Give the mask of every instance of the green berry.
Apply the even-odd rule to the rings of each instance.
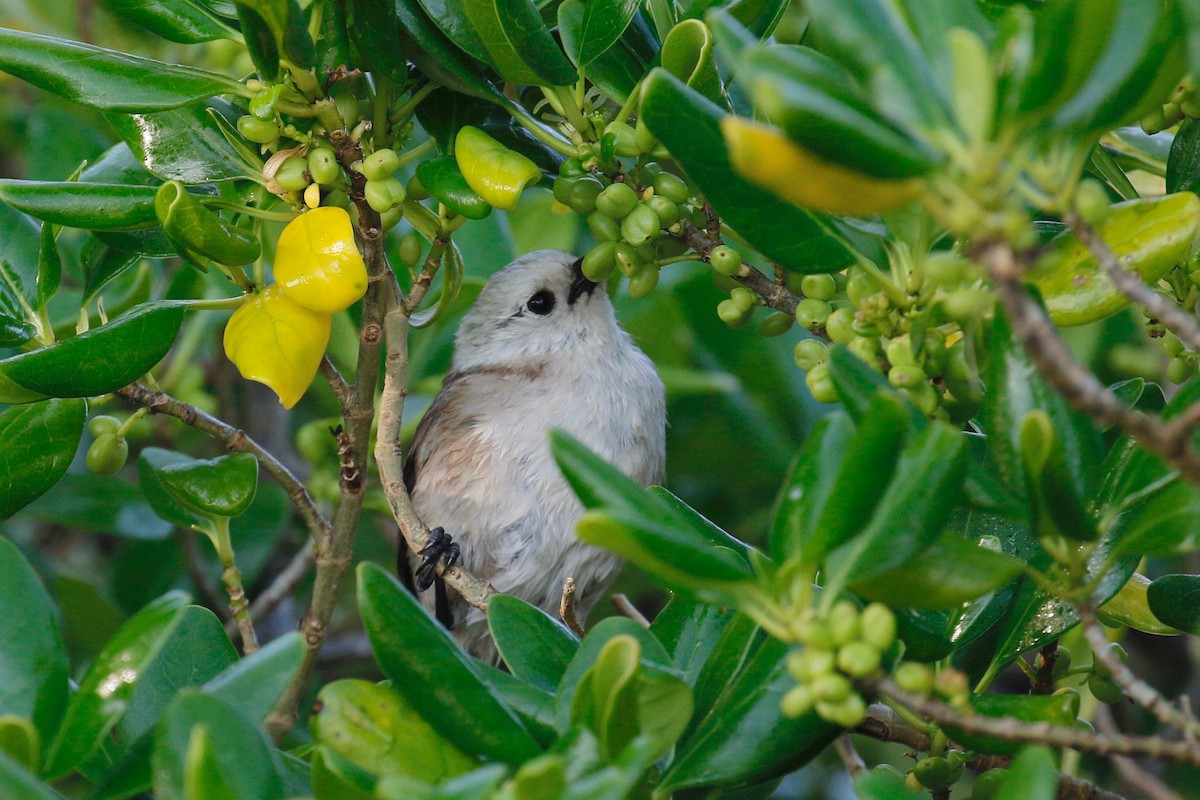
[[[635,190],[625,183],[613,183],[601,191],[595,200],[596,209],[601,213],[614,219],[621,219],[632,212],[638,205],[639,199]]]
[[[718,245],[709,252],[709,262],[717,272],[723,275],[732,276],[739,273],[743,263],[741,254],[736,250],[726,245]]]
[[[1060,644],[1052,672],[1052,678],[1056,681],[1066,678],[1072,663],[1072,656],[1071,651],[1061,646]]]
[[[815,400],[824,403],[835,403],[839,399],[826,363],[821,363],[810,369],[806,376],[806,384]]]
[[[759,332],[766,337],[775,337],[787,332],[792,327],[794,320],[792,316],[781,312],[773,312],[763,319],[759,326]]]
[[[921,413],[927,416],[932,416],[938,410],[940,398],[937,390],[926,381],[913,386],[908,386],[901,389],[902,393],[906,396]]]
[[[922,267],[925,281],[937,287],[946,288],[953,288],[959,286],[965,279],[968,269],[968,262],[960,256],[950,252],[942,251],[933,253],[926,257]]]
[[[828,347],[820,340],[809,338],[797,342],[794,349],[794,357],[797,367],[808,372],[818,365],[826,362],[828,358]]]
[[[899,365],[891,368],[888,373],[889,383],[898,388],[915,389],[929,379],[921,368],[914,365]]]
[[[663,196],[678,204],[685,203],[690,194],[686,183],[676,175],[666,172],[662,172],[653,179],[653,187],[656,194]]]
[[[848,278],[846,290],[847,295],[854,305],[861,307],[864,299],[877,293],[879,289],[874,280],[861,270],[855,270]]]
[[[612,122],[604,130],[605,135],[613,135],[615,140],[615,152],[617,156],[626,157],[635,157],[643,153],[638,136],[633,127],[623,122]]]
[[[791,673],[798,681],[807,683],[827,674],[831,674],[835,671],[836,659],[834,651],[818,649],[810,646],[798,651],[794,651],[789,657],[789,669]]]
[[[1167,369],[1167,378],[1172,382],[1178,384],[1184,383],[1194,374],[1196,369],[1194,364],[1190,361],[1179,357],[1175,357],[1170,360]]]
[[[983,314],[990,300],[989,294],[981,288],[965,288],[947,292],[942,299],[943,310],[950,319],[965,325]]]
[[[625,242],[619,242],[615,245],[614,252],[614,257],[617,269],[627,277],[631,277],[640,267],[642,262],[635,248]]]
[[[795,313],[796,321],[803,327],[811,330],[823,326],[833,310],[828,302],[812,298],[806,298],[798,303]]]
[[[621,225],[621,234],[623,239],[631,244],[638,246],[651,241],[660,235],[662,226],[658,216],[646,204],[639,204],[623,218]]]
[[[920,761],[914,766],[913,773],[923,786],[933,791],[940,791],[948,789],[962,777],[965,768],[962,763],[953,764],[946,758],[938,756],[931,756]]]
[[[853,687],[848,679],[838,674],[827,674],[816,678],[809,684],[813,694],[816,699],[828,702],[837,703],[853,695]]]
[[[1080,183],[1076,191],[1074,202],[1075,209],[1081,218],[1090,225],[1099,225],[1108,216],[1111,202],[1107,191],[1102,183],[1094,179],[1084,179]]]
[[[979,775],[972,786],[970,800],[994,800],[999,794],[1001,786],[1008,772],[1005,768],[993,768]]]
[[[948,668],[940,671],[936,674],[934,681],[934,688],[944,699],[953,700],[969,694],[969,683],[966,675],[959,670]]]
[[[1124,698],[1123,689],[1110,678],[1104,677],[1094,671],[1088,678],[1087,683],[1089,691],[1101,702],[1108,704],[1116,704],[1122,702]]]
[[[1107,645],[1107,650],[1110,657],[1114,656],[1123,663],[1128,663],[1128,654],[1124,647],[1118,643],[1114,642]],[[1093,662],[1093,672],[1104,678],[1111,678],[1111,673],[1099,658],[1095,658]]]
[[[617,246],[614,242],[608,241],[596,245],[584,256],[581,267],[584,276],[596,283],[603,281],[611,274],[616,265],[615,256]]]
[[[804,686],[798,685],[787,692],[781,702],[781,709],[784,715],[793,718],[798,718],[808,713],[814,707],[815,699],[811,690]]]
[[[948,352],[945,343],[945,337],[938,331],[928,331],[923,338],[921,360],[927,373],[933,375],[940,375],[945,371]]]
[[[598,242],[614,242],[620,239],[620,227],[614,219],[598,211],[594,211],[586,219],[589,230]]]
[[[249,141],[260,144],[268,144],[276,140],[280,135],[280,128],[273,122],[258,119],[251,115],[244,115],[237,120],[237,128],[241,136]]]
[[[825,323],[826,332],[833,342],[844,345],[848,344],[857,336],[853,327],[855,312],[847,308],[837,308],[832,311]]]
[[[552,195],[557,202],[567,206],[571,187],[576,183],[577,176],[568,177],[560,175],[553,180],[552,185]]]
[[[428,192],[418,178],[414,175],[406,182],[406,193],[409,198],[415,201],[419,202],[429,198],[430,196]]]
[[[420,262],[423,251],[422,243],[417,234],[410,232],[401,238],[399,243],[398,250],[400,260],[403,265],[409,268],[413,268]]]
[[[888,650],[896,640],[897,632],[897,621],[894,613],[885,605],[881,603],[870,603],[862,612],[860,616],[860,623],[862,631],[862,640],[881,652]]]
[[[383,148],[375,151],[362,160],[360,170],[364,177],[369,181],[380,180],[390,177],[399,167],[399,158],[396,152],[389,148]]]
[[[571,157],[565,159],[559,166],[559,175],[565,177],[576,177],[589,174],[581,159],[577,157]]]
[[[394,227],[403,219],[403,210],[397,206],[380,213],[380,226],[383,231],[387,231]]]
[[[878,355],[878,343],[875,337],[856,336],[849,343],[847,347],[850,352],[866,364],[877,371],[882,371],[882,367],[879,362]]]
[[[113,433],[108,433],[98,436],[89,448],[86,455],[86,465],[89,471],[96,475],[105,477],[113,475],[119,471],[125,464],[128,456],[128,445],[125,439]]]
[[[757,305],[758,297],[753,291],[747,288],[738,286],[731,291],[730,296],[737,306],[744,311],[750,311]]]
[[[603,182],[593,176],[588,175],[568,180],[571,182],[566,191],[566,199],[564,203],[574,211],[581,214],[588,214],[597,208],[598,198],[604,190]]]
[[[805,275],[801,281],[801,292],[805,297],[814,298],[818,300],[828,301],[834,298],[837,288],[834,278],[828,274]]]
[[[798,641],[809,647],[817,650],[832,651],[836,645],[827,624],[810,612],[801,617],[795,624],[795,634]]]
[[[1077,717],[1080,712],[1082,700],[1080,693],[1077,689],[1069,687],[1064,687],[1056,690],[1052,696],[1063,698],[1064,706],[1072,718]]]
[[[385,177],[380,179],[370,179],[366,181],[363,192],[368,205],[377,212],[383,213],[403,203],[406,197],[406,192],[403,184],[397,179],[390,177]]]
[[[1167,332],[1160,342],[1160,346],[1164,355],[1169,358],[1173,358],[1180,355],[1183,351],[1183,345],[1180,339],[1173,333]]]
[[[822,718],[837,725],[847,728],[853,728],[860,724],[867,716],[868,710],[866,702],[860,695],[853,694],[839,702],[820,701],[816,704],[818,713]]]
[[[122,425],[121,421],[114,417],[105,415],[100,415],[90,419],[88,423],[88,428],[90,432],[95,438],[106,434],[116,434]]]
[[[741,328],[747,324],[751,316],[750,312],[742,308],[732,299],[727,299],[720,302],[717,307],[717,313],[720,319],[731,328]]]
[[[913,662],[904,662],[895,670],[894,677],[896,684],[906,691],[923,696],[928,696],[934,689],[934,674],[931,668],[926,665]]]
[[[649,295],[657,285],[660,273],[656,265],[648,264],[629,278],[628,292],[633,299],[640,299]]]
[[[836,645],[841,646],[858,639],[861,631],[858,606],[852,601],[848,600],[842,600],[835,604],[829,613],[827,622]]]
[[[865,642],[859,641],[853,641],[846,644],[839,649],[837,655],[837,666],[844,673],[855,679],[863,678],[873,673],[879,668],[881,661],[881,652]]]
[[[639,152],[638,154],[651,152],[657,146],[658,140],[640,120],[635,128],[636,141]]]
[[[911,339],[905,334],[889,340],[886,350],[886,358],[893,367],[902,365],[917,366],[917,361],[914,354]]]
[[[672,258],[683,255],[691,249],[686,242],[672,236],[662,236],[656,240],[655,251],[657,258]]]
[[[677,221],[679,217],[679,209],[676,203],[665,197],[656,194],[646,201],[646,205],[656,214],[662,227],[668,227]]]
[[[334,151],[327,147],[317,147],[308,154],[308,170],[314,182],[323,185],[332,184],[342,173]]]
[[[288,191],[303,191],[311,182],[307,174],[308,164],[307,159],[293,156],[288,158],[281,164],[274,177],[275,183],[281,188]]]

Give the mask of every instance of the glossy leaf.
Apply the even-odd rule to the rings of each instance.
[[[17,548],[7,539],[0,538],[0,637],[11,645],[0,650],[0,716],[14,715],[33,722],[42,740],[48,742],[55,732],[68,698],[69,668],[54,605],[37,574]]]
[[[254,498],[257,489],[258,471],[257,459],[249,453],[239,453],[206,460],[180,460],[156,469],[157,477],[162,486],[177,502],[193,512],[208,516],[236,517],[245,512]]]
[[[397,4],[391,0],[351,0],[346,6],[351,18],[351,33],[362,55],[373,72],[380,74],[397,83],[403,83],[407,77],[407,63],[400,45],[400,30],[397,19]]]
[[[173,343],[182,322],[184,308],[179,305],[168,303],[149,303],[138,307],[107,324],[49,346],[0,361],[0,402],[24,402],[22,391],[57,397],[90,397],[110,392],[125,386],[142,376],[164,357]]]
[[[360,680],[340,680],[325,685],[318,695],[318,712],[313,715],[310,723],[315,740],[362,769],[380,777],[397,774],[438,781],[469,771],[476,762],[453,746],[413,709],[403,696],[391,688]]]
[[[1172,141],[1166,172],[1166,192],[1171,193],[1183,191],[1195,192],[1200,190],[1200,120],[1187,118],[1182,121]]]
[[[1011,718],[1023,723],[1047,722],[1058,726],[1069,726],[1074,724],[1079,707],[1079,696],[1070,694],[1030,695],[975,694],[970,697],[970,704],[975,713],[989,718]],[[972,733],[954,725],[946,725],[946,731],[952,738],[970,749],[990,754],[1013,756],[1020,750],[1022,744]]]
[[[300,69],[311,69],[316,63],[316,48],[308,31],[304,14],[296,0],[233,0],[243,24],[250,24],[257,28],[265,27],[273,38],[273,44],[278,55]],[[268,74],[263,77],[274,78],[274,74]],[[254,33],[256,39],[262,34]],[[256,59],[256,66],[268,66],[259,64]]]
[[[1159,620],[1180,630],[1195,631],[1200,625],[1200,576],[1176,574],[1163,576],[1153,581],[1147,589],[1147,599],[1150,609]]]
[[[1149,606],[1148,592],[1151,580],[1140,573],[1135,573],[1117,593],[1097,609],[1097,617],[1105,624],[1111,627],[1127,626],[1136,630],[1156,635],[1176,635],[1182,632],[1178,629],[1164,623],[1155,616]]]
[[[501,94],[498,88],[480,68],[480,64],[466,55],[448,39],[429,18],[416,0],[396,0],[395,12],[399,20],[399,34],[403,49],[422,72],[446,88],[498,102]]]
[[[1021,572],[1023,563],[1003,553],[987,549],[953,534],[942,533],[930,547],[899,567],[874,575],[870,579],[850,584],[856,594],[867,599],[880,601],[896,607],[928,609],[941,608],[956,608],[967,602],[974,600],[1004,585]]]
[[[154,221],[154,187],[73,182],[31,181],[4,179],[0,181],[0,200],[25,213],[48,222],[75,228],[106,230],[118,230],[142,226]]]
[[[640,4],[631,0],[594,0],[587,4],[576,39],[578,49],[567,53],[578,66],[583,67],[591,63],[616,44],[633,18]]]
[[[455,212],[469,219],[485,219],[491,212],[492,206],[470,187],[454,156],[441,156],[421,161],[417,168],[417,177],[423,187],[436,199]]]
[[[376,565],[364,562],[357,570],[359,610],[376,656],[384,672],[422,718],[431,722],[443,736],[464,752],[483,755],[510,764],[519,764],[539,753],[538,745],[509,709],[491,693],[481,679],[472,660],[398,582]]]
[[[555,714],[556,706],[555,698],[552,692],[535,687],[499,668],[477,661],[477,668],[483,681],[494,696],[511,710],[540,746],[549,747],[558,737]]]
[[[1192,485],[1181,480],[1173,480],[1170,485],[1126,509],[1114,521],[1113,535],[1117,538],[1117,551],[1122,554],[1142,556],[1153,555],[1166,555],[1177,550],[1186,550],[1195,546],[1200,532],[1200,495]]]
[[[696,18],[679,22],[670,30],[663,42],[661,53],[661,66],[669,73],[710,101],[727,108],[729,104],[716,64],[713,49],[713,36],[705,24]]]
[[[9,408],[0,413],[0,484],[6,488],[0,495],[0,520],[6,519],[54,486],[63,476],[74,458],[81,438],[87,403],[76,399],[55,399]]]
[[[1048,747],[1037,745],[1027,745],[1017,756],[1008,768],[1008,772],[996,796],[996,800],[1053,800],[1057,795],[1059,775],[1053,753]]]
[[[302,660],[304,648],[303,638],[298,632],[290,632],[271,641],[253,653],[239,660],[203,685],[204,691],[234,706],[247,718],[256,721],[264,719],[286,687]]]
[[[737,619],[737,613],[731,609],[697,602],[679,595],[673,595],[663,610],[656,616],[651,625],[651,630],[660,641],[671,657],[672,665],[681,672],[685,682],[690,686],[695,686],[700,673],[716,650],[723,634]]]
[[[163,180],[177,180],[187,184],[198,184],[249,178],[249,171],[241,157],[222,134],[211,114],[220,114],[229,120],[236,112],[229,103],[219,100],[211,100],[207,103],[197,103],[166,111],[128,115],[114,113],[106,114],[105,118],[142,164],[154,175]]]
[[[62,800],[62,796],[56,792],[4,752],[0,752],[0,795],[7,800]]]
[[[41,227],[41,234],[38,260],[36,308],[42,309],[58,290],[61,280],[62,264],[55,236],[55,230],[53,226],[44,222]]]
[[[46,773],[52,777],[65,775],[92,757],[124,715],[142,672],[150,666],[183,618],[188,596],[180,592],[172,592],[149,604],[123,626],[98,655],[80,682],[79,691],[71,698],[64,721],[47,757]]]
[[[0,69],[79,105],[105,110],[132,112],[152,111],[177,107],[194,101],[237,89],[238,84],[225,76],[193,68],[168,64],[83,43],[0,28]]]
[[[462,0],[466,15],[483,44],[485,49],[502,77],[511,82],[544,86],[564,86],[573,84],[578,78],[575,68],[566,58],[542,21],[537,8],[531,0]]]
[[[169,41],[186,44],[195,44],[231,37],[232,31],[212,10],[209,5],[199,0],[179,0],[175,2],[165,2],[161,0],[104,0],[104,4],[119,18],[130,21]]]
[[[464,53],[474,58],[479,59],[494,68],[483,42],[472,26],[467,14],[463,0],[417,0],[429,18],[446,37]]]
[[[643,120],[683,167],[725,221],[764,255],[787,269],[798,272],[832,272],[843,268],[853,260],[850,252],[827,220],[790,205],[739,177],[732,168],[720,130],[723,111],[665,71],[656,70],[647,78],[643,88]]]
[[[200,522],[200,518],[187,509],[181,506],[167,490],[160,477],[160,472],[164,467],[174,464],[190,462],[192,459],[184,454],[155,447],[148,447],[139,452],[138,469],[140,487],[147,501],[159,517],[179,527],[188,528]]]
[[[588,79],[611,99],[624,103],[648,67],[622,37],[580,69]],[[585,4],[579,0],[563,0],[558,7],[558,29],[564,49],[578,65],[584,40],[583,26],[589,10],[594,4]]]
[[[787,644],[769,638],[740,673],[728,681],[725,693],[691,735],[677,746],[676,756],[659,785],[663,791],[678,791],[687,787],[717,784],[746,784],[764,781],[790,772],[817,756],[842,730],[822,720],[813,712],[796,719],[785,718],[780,709],[781,697],[796,684],[786,668]]]
[[[233,800],[283,800],[285,795],[279,757],[266,736],[230,705],[194,689],[182,691],[168,706],[158,727],[154,752],[154,795],[161,800],[198,800],[185,791],[188,755],[200,730],[221,743],[212,747],[206,766],[221,776],[220,784]],[[216,781],[216,775],[210,775],[208,781]]]
[[[257,237],[225,221],[196,201],[178,181],[170,181],[160,186],[156,194],[155,211],[164,232],[181,254],[186,253],[192,257],[233,266],[246,265],[256,260],[262,251]]]
[[[498,595],[489,600],[487,614],[489,627],[505,664],[512,674],[533,686],[553,692],[562,678],[563,673],[579,645],[579,640],[563,624],[540,609],[512,596]]]

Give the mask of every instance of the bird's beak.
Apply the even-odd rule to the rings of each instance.
[[[578,298],[584,294],[591,295],[595,290],[598,284],[587,278],[582,272],[582,258],[575,261],[571,266],[572,272],[572,279],[569,290],[568,299],[568,305],[574,305]]]

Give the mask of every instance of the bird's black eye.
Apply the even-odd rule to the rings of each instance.
[[[556,302],[555,294],[547,290],[541,290],[532,295],[527,304],[528,310],[535,314],[544,316],[550,314],[554,307]]]

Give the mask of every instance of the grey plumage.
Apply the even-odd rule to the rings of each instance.
[[[414,507],[427,526],[442,526],[462,548],[462,565],[497,588],[556,614],[564,579],[575,578],[580,618],[585,617],[620,568],[619,558],[578,542],[573,528],[583,510],[550,456],[547,435],[551,428],[562,428],[645,486],[662,480],[665,458],[665,392],[652,363],[618,326],[605,290],[583,279],[572,255],[544,249],[518,259],[491,278],[457,332],[451,373],[415,433],[406,470]],[[456,636],[473,655],[492,660],[496,655],[483,614],[451,593]],[[533,312],[546,306],[546,296],[529,303],[538,292],[553,295],[553,307],[546,315]],[[432,610],[433,591],[423,593],[422,602]]]

